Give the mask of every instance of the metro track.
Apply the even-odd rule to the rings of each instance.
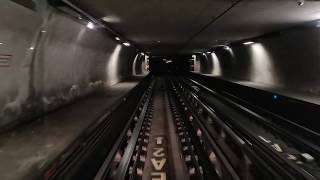
[[[314,180],[320,178],[319,161],[319,147],[317,143],[289,131],[278,125],[251,106],[238,100],[230,95],[218,93],[193,79],[172,77],[149,77],[132,94],[119,103],[118,107],[104,116],[100,120],[82,142],[86,145],[76,148],[72,152],[64,153],[65,161],[60,159],[59,164],[48,168],[43,179],[70,179],[119,180],[177,179],[204,180],[210,179],[233,180],[267,180],[271,179],[306,180]],[[317,137],[317,133],[309,136]],[[304,129],[297,129],[298,132]]]
[[[230,99],[228,96],[222,95],[191,79],[179,79],[174,82],[180,87],[180,92],[184,97],[192,109],[196,109],[194,113],[203,122],[207,120],[212,121],[210,126],[207,122],[207,126],[213,136],[220,133],[220,138],[224,139],[224,143],[221,143],[220,148],[225,149],[235,149],[240,148],[239,152],[231,153],[227,153],[233,167],[240,166],[236,162],[232,162],[233,157],[229,154],[234,154],[239,157],[243,156],[248,159],[249,155],[255,163],[259,164],[266,170],[260,170],[261,172],[267,172],[265,178],[261,177],[258,179],[270,179],[270,174],[275,179],[319,179],[319,147],[317,143],[296,135],[293,131],[289,132],[282,126],[279,126],[269,119],[264,117],[260,114],[255,112],[255,109],[251,109]],[[233,139],[234,144],[228,147],[224,147],[228,137],[222,137],[229,133],[230,139]],[[315,133],[307,131],[303,133],[315,137],[320,137]],[[305,131],[305,129],[298,126],[295,127],[297,132]],[[238,172],[242,180],[251,175],[240,175],[243,173]],[[224,132],[222,136],[220,132]],[[247,165],[249,169],[251,165]]]

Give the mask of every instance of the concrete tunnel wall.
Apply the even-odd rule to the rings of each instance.
[[[319,73],[320,65],[320,28],[308,26],[304,26],[281,33],[252,40],[254,44],[247,45],[239,44],[230,45],[229,47],[219,48],[214,49],[214,53],[210,54],[206,54],[207,58],[207,61],[211,61],[213,65],[211,70],[202,71],[201,73],[214,75],[222,78],[243,81],[247,81],[267,87],[291,90],[297,92],[316,93],[320,93],[320,77]]]
[[[132,75],[132,63],[137,51],[134,48],[122,46],[108,36],[102,31],[87,28],[85,24],[51,7],[44,1],[37,1],[35,11],[8,0],[0,1],[0,16],[3,17],[0,26],[0,75],[1,79],[0,86],[0,130],[31,119],[43,113],[57,108],[78,98],[86,95],[104,87],[112,85]]]

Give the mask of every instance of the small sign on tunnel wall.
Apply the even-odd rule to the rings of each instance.
[[[11,62],[12,55],[6,54],[1,54],[0,52],[0,67],[9,67],[10,65],[10,60]]]

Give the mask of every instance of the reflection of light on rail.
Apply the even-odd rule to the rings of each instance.
[[[119,80],[118,74],[117,73],[118,69],[118,65],[119,57],[121,50],[122,46],[118,44],[111,55],[106,67],[107,76],[106,76],[108,84],[111,85],[112,85],[118,82]]]
[[[218,58],[214,52],[212,52],[211,55],[213,63],[213,69],[212,74],[218,76],[222,75],[221,74],[221,66]]]
[[[268,53],[264,47],[260,43],[256,43],[251,45],[249,51],[251,58],[252,62],[250,78],[252,81],[257,82],[271,84],[276,84],[276,81],[273,74],[274,74],[274,68]]]

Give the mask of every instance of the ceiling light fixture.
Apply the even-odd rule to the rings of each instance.
[[[207,51],[207,54],[211,54],[211,52],[209,51]]]
[[[106,16],[102,18],[102,20],[108,23],[118,23],[122,21],[121,18],[118,17],[113,15],[108,15],[110,16]]]
[[[300,6],[304,5],[305,1],[306,0],[297,0],[297,4]]]
[[[120,41],[120,38],[119,37],[115,37],[115,40]]]
[[[93,29],[94,28],[94,24],[92,22],[88,22],[87,26],[89,29]]]
[[[129,42],[125,42],[122,44],[128,47],[131,45]]]
[[[0,42],[0,45],[4,45],[4,43]]]
[[[223,45],[223,48],[226,50],[230,51],[231,49],[229,46]]]
[[[243,43],[245,45],[249,45],[255,43],[251,41],[248,41]]]
[[[28,49],[32,50],[36,49],[32,46]]]

